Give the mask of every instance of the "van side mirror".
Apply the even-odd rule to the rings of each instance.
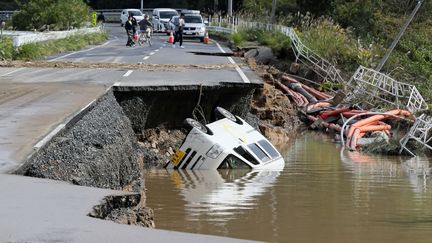
[[[204,22],[205,25],[208,25],[210,23],[208,22],[210,21],[206,20]]]

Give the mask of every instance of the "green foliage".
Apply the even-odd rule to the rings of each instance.
[[[107,39],[107,33],[92,33],[94,34],[82,35],[75,35],[64,39],[48,41],[44,42],[36,43],[31,43],[21,46],[14,51],[13,59],[24,60],[32,60],[39,59],[58,53],[68,51],[73,51],[78,50],[88,45],[95,44],[99,44]]]
[[[288,54],[291,49],[291,41],[288,37],[283,34],[279,32],[271,32],[267,34],[262,34],[258,40],[260,44],[268,46],[272,49],[276,56],[280,58],[285,57],[285,59],[288,55]]]
[[[21,7],[20,11],[14,14],[13,19],[13,25],[19,30],[31,30],[35,29],[40,30],[44,30],[49,26],[50,30],[63,30],[82,27],[86,21],[90,20],[89,10],[88,6],[81,0],[29,0],[26,4]]]
[[[8,60],[12,59],[13,51],[13,43],[11,39],[3,37],[0,41],[0,60]]]
[[[335,0],[332,2],[333,10],[332,15],[334,19],[344,27],[351,27],[357,32],[362,35],[367,35],[368,32],[375,27],[376,24],[374,16],[377,4],[377,1],[373,0],[354,1],[354,0],[349,1],[343,0]]]
[[[281,57],[286,57],[291,48],[291,41],[288,37],[283,34],[279,32],[269,31],[271,32],[255,29],[248,29],[239,29],[238,31],[231,34],[230,38],[236,46],[242,46],[246,42],[257,42],[262,45],[270,47],[272,49],[276,56]]]
[[[246,41],[246,37],[243,32],[239,31],[237,32],[232,33],[230,38],[236,46],[242,46],[245,41]]]

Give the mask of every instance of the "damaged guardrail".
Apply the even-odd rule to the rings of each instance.
[[[397,81],[390,77],[375,70],[360,66],[351,78],[347,85],[352,90],[350,99],[361,98],[365,101],[374,105],[376,105],[373,101],[375,99],[389,104],[394,105],[398,108],[404,107],[412,113],[428,109],[428,106],[426,102],[415,86],[405,83]],[[363,99],[366,95],[369,99]]]

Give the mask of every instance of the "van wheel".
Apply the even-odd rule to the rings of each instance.
[[[186,118],[184,122],[189,131],[190,130],[193,128],[195,128],[204,133],[208,133],[208,128],[199,122],[191,118]]]
[[[215,112],[215,116],[217,120],[221,119],[226,118],[241,125],[244,123],[237,117],[227,110],[221,107],[216,107]]]

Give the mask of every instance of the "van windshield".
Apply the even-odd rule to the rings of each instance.
[[[143,14],[139,11],[129,11],[128,10],[129,16],[142,16]]]
[[[185,23],[202,23],[202,19],[201,16],[185,16]]]
[[[175,16],[178,14],[175,12],[170,11],[166,11],[164,12],[160,12],[160,18],[165,19],[169,19],[173,16]]]

